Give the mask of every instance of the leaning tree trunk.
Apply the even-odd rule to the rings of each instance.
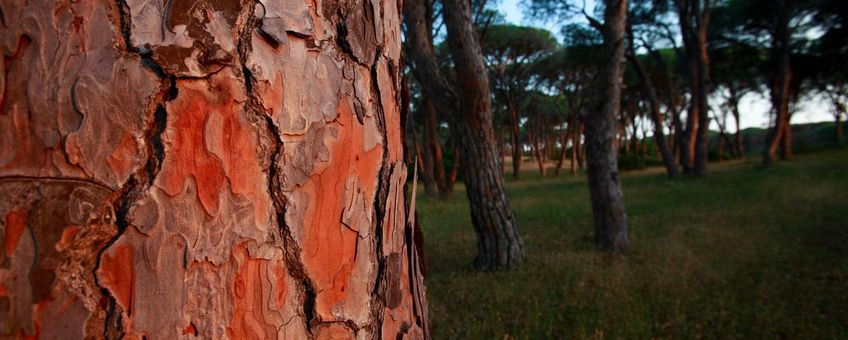
[[[616,151],[614,147],[616,118],[620,110],[621,80],[623,70],[625,22],[627,14],[627,0],[606,0],[603,30],[604,44],[603,48],[604,54],[600,77],[600,94],[594,111],[586,116],[586,150],[588,157],[588,178],[595,229],[595,241],[599,246],[609,249],[623,251],[628,247],[627,222],[618,168]]]
[[[671,150],[666,142],[666,138],[664,133],[665,119],[660,110],[660,100],[652,80],[648,72],[636,54],[635,47],[633,43],[634,40],[632,31],[629,32],[630,49],[629,60],[636,70],[640,81],[642,92],[648,100],[650,116],[654,126],[653,134],[655,143],[660,151],[661,158],[666,170],[667,176],[671,178],[676,178],[679,174],[675,160]]]
[[[220,2],[195,1],[191,6],[161,2],[88,0],[67,2],[3,1],[4,26],[0,33],[0,49],[5,53],[0,123],[0,223],[4,251],[0,255],[0,333],[5,337],[175,339],[186,335],[207,338],[374,338],[427,337],[426,300],[404,190],[406,177],[399,98],[400,19],[396,1],[359,2],[315,13],[313,2],[264,2],[242,7]]]
[[[459,98],[459,106],[464,114],[456,120],[457,136],[462,156],[462,164],[473,221],[478,241],[478,252],[475,264],[478,269],[487,270],[503,267],[512,267],[521,264],[524,258],[523,245],[517,228],[517,224],[505,191],[501,165],[498,156],[492,121],[490,91],[486,67],[483,60],[480,46],[472,25],[470,5],[466,0],[444,0],[448,44],[455,64],[457,81],[461,92]]]

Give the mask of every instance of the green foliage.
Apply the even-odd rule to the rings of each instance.
[[[848,149],[811,155],[802,155],[765,172],[755,169],[755,160],[728,162],[711,166],[711,175],[704,179],[668,181],[658,168],[623,175],[633,248],[623,257],[596,250],[591,242],[592,226],[586,178],[539,178],[529,170],[520,181],[507,183],[527,253],[528,263],[518,270],[480,274],[472,269],[475,239],[463,192],[448,201],[419,196],[417,207],[424,233],[430,317],[435,339],[572,338],[833,338],[848,338],[848,224],[848,202],[843,198],[848,186]]]
[[[483,38],[482,44],[484,55],[493,56],[496,58],[511,58],[505,61],[519,62],[521,58],[531,58],[535,55],[549,51],[555,48],[557,44],[556,40],[550,32],[544,29],[506,24],[490,25],[485,31]]]

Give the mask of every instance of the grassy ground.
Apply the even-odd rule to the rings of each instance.
[[[798,156],[767,171],[755,170],[756,160],[711,164],[708,178],[668,181],[658,168],[624,174],[624,190],[630,224],[631,250],[624,256],[606,254],[593,247],[588,192],[584,177],[540,178],[529,170],[519,182],[508,182],[510,198],[518,219],[528,260],[520,270],[479,273],[470,268],[476,249],[465,194],[460,186],[455,198],[444,200],[420,196],[417,207],[425,236],[431,323],[435,338],[829,338],[848,338],[848,149]]]

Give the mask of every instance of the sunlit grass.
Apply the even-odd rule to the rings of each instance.
[[[460,184],[454,198],[441,200],[420,195],[417,207],[425,236],[431,323],[435,338],[777,338],[848,338],[848,149],[799,156],[765,171],[756,169],[757,159],[711,165],[708,178],[668,181],[658,168],[624,174],[624,190],[630,224],[631,250],[625,255],[610,255],[592,246],[592,229],[587,187],[583,175],[573,178],[566,172],[558,178],[540,178],[528,165],[521,181],[508,181],[509,194],[525,244],[528,262],[518,270],[489,273],[476,273],[471,266],[476,247],[464,192]]]

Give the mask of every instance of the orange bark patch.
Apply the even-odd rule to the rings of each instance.
[[[189,88],[185,89],[181,88],[179,95],[169,106],[169,114],[175,117],[172,122],[169,118],[168,148],[161,175],[164,190],[170,195],[174,196],[182,192],[184,183],[190,175],[197,183],[197,194],[205,210],[210,214],[217,213],[219,192],[224,180],[225,175],[219,160],[211,155],[205,148],[203,133],[206,120],[211,110],[216,109],[228,111],[218,103],[211,103],[207,100],[205,91],[200,91]]]
[[[378,62],[377,71],[377,80],[380,91],[381,102],[383,106],[384,115],[386,127],[386,144],[388,147],[388,155],[391,162],[399,161],[403,156],[401,136],[400,115],[396,95],[398,92],[395,88],[395,86],[389,65],[383,58]]]
[[[5,232],[5,249],[7,257],[11,257],[15,251],[20,238],[24,230],[27,216],[26,211],[13,211],[8,212],[5,218],[6,227]]]
[[[278,309],[283,308],[285,304],[285,300],[287,293],[287,282],[286,273],[285,269],[280,262],[274,262],[273,269],[276,281],[275,302]]]
[[[136,161],[137,154],[140,152],[133,138],[130,134],[126,134],[122,139],[120,143],[107,158],[108,163],[119,179],[120,178],[125,178],[130,174]]]
[[[254,204],[256,219],[266,215],[270,203],[261,180],[263,173],[258,163],[256,134],[251,125],[241,117],[244,98],[237,78],[225,72],[221,75],[215,75],[209,80],[183,80],[178,82],[179,96],[168,104],[169,120],[165,135],[166,155],[160,178],[160,185],[170,195],[174,196],[182,192],[186,180],[191,177],[196,181],[198,198],[208,214],[215,215],[219,207],[219,194],[226,179],[230,181],[233,193],[247,196]]]
[[[108,289],[115,298],[117,302],[128,315],[131,315],[131,311],[134,286],[134,250],[130,245],[120,244],[111,249],[102,255],[97,275],[102,286]]]
[[[183,330],[182,334],[184,335],[188,335],[197,336],[198,333],[196,328],[193,322],[189,322],[191,323]]]
[[[241,244],[234,249],[235,256],[244,258],[234,278],[232,287],[235,309],[228,331],[231,338],[238,339],[263,339],[275,336],[275,328],[265,322],[265,317],[263,313],[263,291],[262,282],[267,279],[267,270],[268,260],[250,258],[245,245]]]
[[[65,228],[61,236],[60,241],[55,244],[55,248],[57,251],[61,251],[67,248],[73,241],[74,236],[80,231],[80,226],[72,225]]]
[[[359,233],[341,224],[341,218],[345,204],[344,200],[347,188],[345,186],[349,177],[356,176],[357,186],[366,198],[371,199],[377,186],[376,179],[382,156],[382,148],[376,147],[364,151],[365,129],[354,117],[347,98],[343,96],[337,109],[339,114],[337,120],[338,134],[337,139],[327,142],[330,153],[329,165],[322,172],[312,175],[304,186],[305,190],[312,192],[305,215],[304,263],[317,288],[316,308],[319,315],[324,319],[333,319],[332,309],[347,299],[349,281],[354,264]],[[357,231],[366,226],[352,226]]]

